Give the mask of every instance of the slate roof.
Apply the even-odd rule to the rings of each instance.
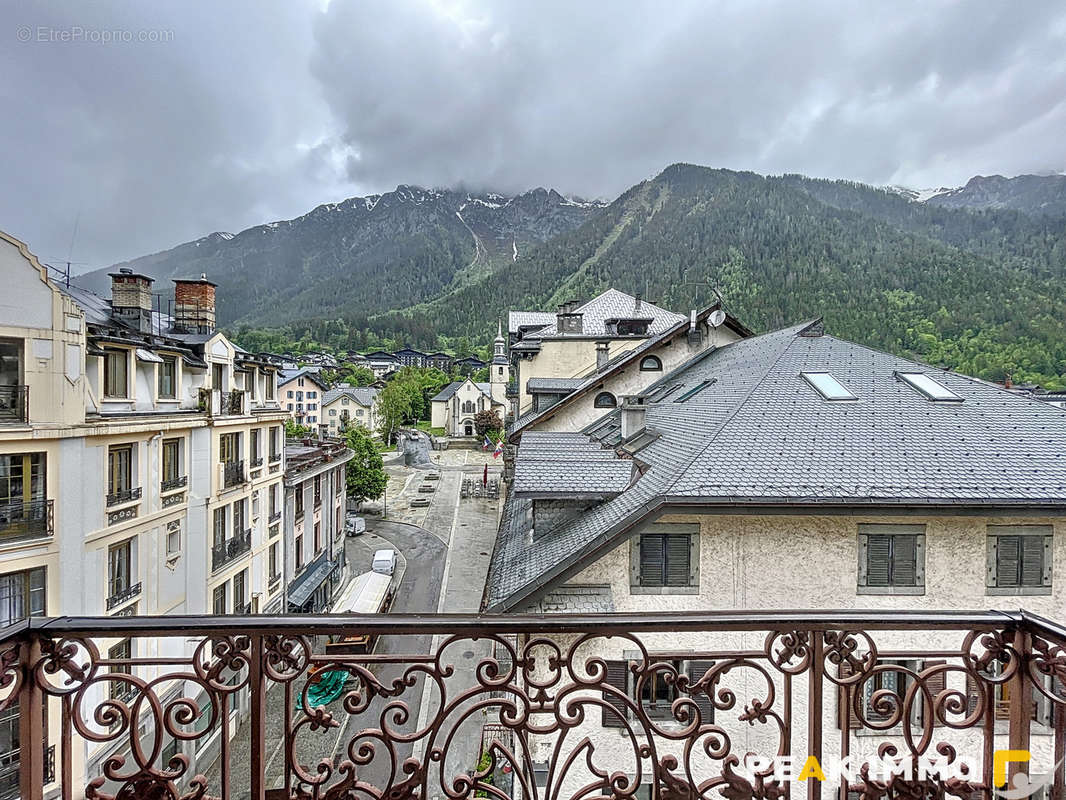
[[[572,391],[581,385],[585,380],[581,378],[543,378],[530,378],[527,382],[526,386],[529,393],[543,392],[568,392]]]
[[[501,524],[486,588],[486,609],[494,611],[515,607],[611,546],[644,518],[665,505],[893,507],[1061,507],[1066,505],[1066,410],[1014,394],[986,382],[912,362],[819,333],[821,323],[805,324],[733,343],[698,356],[647,389],[646,425],[661,434],[639,452],[648,469],[630,488],[535,541],[517,535],[515,525]],[[961,402],[931,401],[896,376],[903,371],[924,372],[963,398]],[[829,371],[858,398],[853,401],[827,401],[800,376],[805,371]],[[539,448],[574,447],[574,434],[526,433],[519,451],[532,436]],[[677,385],[672,393],[656,401],[659,390]],[[702,385],[702,389],[683,401],[684,394]]]
[[[373,387],[339,387],[327,391],[323,396],[322,401],[322,405],[327,405],[343,396],[347,396],[352,399],[358,404],[368,408],[372,407],[375,400],[380,390]]]
[[[297,378],[302,377],[307,378],[311,380],[324,390],[329,388],[321,377],[319,368],[306,366],[293,370],[278,370],[278,386],[279,388]]]
[[[450,383],[444,389],[431,399],[431,402],[444,402],[451,398],[456,392],[466,381],[464,380]],[[487,382],[475,382],[474,385],[485,395],[491,398],[491,385]]]
[[[557,460],[545,460],[520,457],[516,462],[512,490],[517,497],[602,497],[615,496],[625,490],[632,474],[633,462],[616,458],[586,461],[580,458],[564,458]]]
[[[556,315],[552,314],[550,320],[539,330],[530,332],[525,338],[584,337],[607,336],[606,320],[621,318],[637,318],[650,320],[648,335],[653,336],[663,332],[678,321],[685,319],[684,315],[669,311],[646,301],[641,301],[639,309],[636,307],[637,299],[633,296],[612,288],[576,308],[572,313],[582,313],[582,330],[581,334],[558,331]]]
[[[509,311],[508,316],[508,332],[513,334],[518,332],[520,327],[538,326],[542,327],[554,323],[555,319],[555,312],[531,311]]]

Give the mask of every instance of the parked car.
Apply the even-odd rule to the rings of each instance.
[[[390,575],[394,573],[396,562],[396,551],[393,549],[382,549],[376,551],[373,558],[372,567],[372,571],[380,573]]]
[[[366,523],[364,518],[352,515],[349,515],[345,522],[345,534],[348,536],[359,536],[366,532]]]

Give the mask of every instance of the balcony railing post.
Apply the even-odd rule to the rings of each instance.
[[[1017,671],[1008,681],[1009,703],[1009,720],[1008,745],[1011,750],[1030,750],[1030,719],[1032,703],[1032,689],[1028,676],[1028,666],[1031,653],[1031,639],[1029,633],[1019,629],[1014,632],[1014,647],[1018,655]],[[1007,786],[1013,786],[1014,778],[1023,768],[1022,762],[1010,761],[1008,765]]]
[[[39,800],[43,797],[45,748],[43,742],[43,692],[36,682],[35,669],[41,658],[40,642],[36,637],[28,636],[21,645],[23,674],[23,683],[20,690],[19,705],[19,732],[20,752],[19,771],[20,797],[24,800]]]
[[[820,764],[822,759],[823,687],[823,675],[822,670],[824,631],[816,629],[811,632],[811,661],[808,673],[808,705],[807,756],[816,758]],[[821,780],[807,779],[807,800],[821,800]]]
[[[265,800],[265,755],[266,751],[265,724],[266,683],[263,671],[263,635],[254,633],[251,637],[249,672],[250,716],[250,800]]]

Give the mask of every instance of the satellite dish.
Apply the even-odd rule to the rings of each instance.
[[[711,327],[716,328],[721,326],[724,322],[726,318],[725,312],[721,309],[715,309],[709,316],[708,321]]]

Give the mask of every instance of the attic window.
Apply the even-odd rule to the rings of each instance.
[[[806,382],[815,389],[824,399],[832,401],[849,400],[854,400],[858,398],[852,393],[829,372],[804,372],[800,374]]]
[[[682,384],[674,384],[674,385],[662,387],[656,390],[654,393],[647,397],[648,402],[658,402],[664,400],[676,391],[682,387]]]
[[[896,376],[904,381],[931,401],[949,401],[962,402],[961,397],[926,374],[915,372],[897,372]]]
[[[702,381],[702,382],[680,395],[674,402],[681,403],[686,401],[698,393],[706,387],[716,382],[716,378]]]

